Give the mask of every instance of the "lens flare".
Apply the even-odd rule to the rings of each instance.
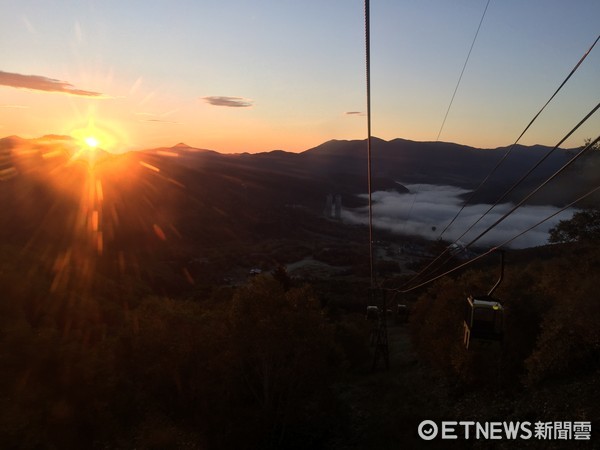
[[[109,153],[117,153],[120,146],[116,134],[104,126],[98,126],[93,119],[89,119],[85,126],[75,128],[69,133],[73,141],[71,156],[71,161],[78,161],[82,160],[88,162],[90,166],[93,166],[102,159],[106,158]]]
[[[125,153],[127,145],[123,138],[123,133],[118,131],[116,126],[105,123],[100,124],[93,118],[88,118],[87,123],[73,126],[69,132],[69,136],[74,140],[74,144],[79,147],[78,151],[88,152],[94,150],[101,150],[108,153],[117,154]]]
[[[94,148],[98,147],[100,143],[98,139],[92,136],[89,136],[85,138],[85,142],[89,147]]]

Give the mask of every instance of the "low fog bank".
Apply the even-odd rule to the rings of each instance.
[[[437,239],[444,228],[459,210],[463,201],[460,196],[471,191],[459,187],[424,184],[402,184],[410,190],[409,194],[404,193],[381,191],[373,193],[373,223],[375,227],[388,230],[403,235],[417,235],[429,239]],[[511,238],[560,209],[554,206],[532,205],[524,205],[518,209],[475,244],[479,246],[491,246],[500,244]],[[524,248],[547,244],[548,231],[560,221],[571,218],[576,209],[572,208],[564,211],[533,230],[515,240],[509,246],[513,248]],[[488,204],[476,204],[466,206],[452,225],[444,234],[444,239],[454,241],[468,229],[492,205]],[[468,233],[458,242],[464,244],[468,243],[513,207],[513,203],[504,203],[497,206],[491,211]],[[368,224],[368,208],[364,208],[342,210],[342,219],[349,223]]]

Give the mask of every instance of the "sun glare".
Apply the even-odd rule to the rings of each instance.
[[[72,127],[69,134],[74,140],[74,142],[78,148],[78,152],[83,152],[85,153],[96,150],[101,150],[110,153],[122,153],[126,145],[122,137],[122,133],[118,132],[114,125],[109,126],[105,123],[99,125],[93,118],[89,118],[87,123]]]
[[[89,118],[87,123],[72,127],[69,134],[73,141],[71,156],[71,161],[80,160],[87,161],[92,167],[101,160],[106,158],[108,153],[122,153],[125,145],[119,134],[115,132],[113,127],[109,127],[105,125],[96,125],[94,118]]]
[[[98,147],[99,143],[98,139],[92,136],[88,136],[90,137],[86,137],[85,140],[86,143],[89,147],[94,148]]]

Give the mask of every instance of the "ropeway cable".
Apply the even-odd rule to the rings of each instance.
[[[516,145],[548,105],[563,87],[587,57],[600,39],[600,34],[598,36],[587,51],[583,55],[578,62],[552,95],[542,107],[535,115],[528,124],[515,141],[509,148],[491,171],[470,194],[454,217],[445,227],[440,234],[439,238],[441,239],[444,234],[455,221],[467,205],[469,204],[476,194],[503,163],[513,150]]]
[[[600,136],[586,146],[532,192],[523,199],[519,203],[473,240],[466,245],[465,249],[472,245],[497,225],[504,220],[531,197],[582,156],[600,140]],[[560,140],[552,150],[548,153],[524,176],[507,191],[460,236],[453,242],[455,244],[463,237],[493,209],[503,199],[537,167],[555,150],[565,141],[582,125],[600,108],[600,101],[571,131]],[[425,272],[428,269],[443,256],[450,251],[450,245],[437,257],[432,261],[409,281],[405,285],[409,284],[421,277]]]
[[[597,186],[562,208],[540,221],[521,232],[497,246],[490,249],[482,254],[463,263],[441,274],[408,289],[388,289],[398,293],[407,293],[427,285],[435,281],[470,265],[473,263],[511,243],[515,240],[571,207],[572,207],[581,201],[599,191],[600,191],[600,186]],[[595,141],[597,143],[600,139],[600,135]]]
[[[600,101],[581,121],[550,150],[540,159],[506,191],[480,216],[478,220],[471,225],[457,240],[458,241],[463,237],[489,213],[493,209],[503,200],[534,171],[555,151],[582,125],[600,108]]]
[[[563,172],[598,143],[600,140],[600,134],[599,136],[582,149],[578,153],[540,185],[526,196],[518,203],[506,213],[487,228],[474,239],[467,244],[466,248],[472,245],[482,237],[503,221],[510,215],[523,205],[526,201],[538,192],[549,183]],[[596,107],[594,111],[600,107],[600,102]]]
[[[461,81],[470,57],[472,51],[480,30],[482,24],[486,14],[490,1],[488,0],[471,45],[462,69],[457,83],[452,96],[439,131],[436,139],[436,143],[439,139],[445,124]]]

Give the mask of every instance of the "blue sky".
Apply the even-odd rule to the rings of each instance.
[[[346,112],[365,112],[364,35],[363,2],[354,0],[252,1],[54,1],[0,0],[0,136],[18,134],[29,138],[49,133],[67,133],[92,121],[114,135],[115,151],[181,143],[228,152],[283,150],[301,151],[331,139],[358,139],[366,137],[365,116]],[[492,0],[440,140],[482,147],[495,147],[511,144],[600,33],[600,4],[597,0],[559,1],[537,0]],[[435,140],[487,0],[375,0],[371,2],[372,52],[373,134],[386,139]],[[600,100],[600,44],[522,142],[553,145]],[[585,137],[595,137],[600,129],[600,118],[596,116],[566,144],[579,146]],[[63,82],[59,89],[47,93],[48,79]],[[77,90],[101,95],[78,95]]]

